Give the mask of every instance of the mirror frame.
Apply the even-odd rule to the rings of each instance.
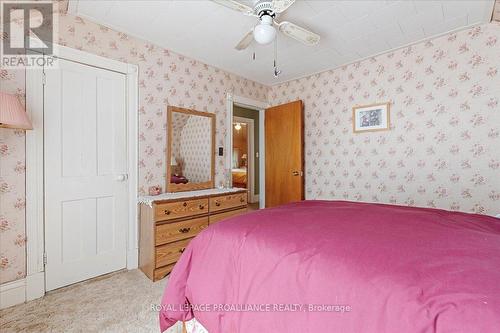
[[[176,192],[197,190],[214,188],[215,180],[215,133],[216,119],[215,114],[211,113],[198,111],[174,106],[167,106],[167,143],[166,160],[167,168],[165,185],[166,192]],[[170,183],[171,175],[171,162],[172,140],[172,116],[173,112],[206,117],[211,119],[211,167],[210,180],[206,182],[179,184]]]

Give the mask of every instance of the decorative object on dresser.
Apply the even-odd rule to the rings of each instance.
[[[353,107],[353,117],[352,115],[353,129],[354,133],[390,130],[390,102],[385,103],[380,103],[361,106],[357,106]]]
[[[213,189],[173,193],[165,193],[158,196],[148,196],[139,198],[140,208],[140,232],[139,267],[151,280],[156,281],[165,277],[172,269],[191,239],[208,226],[227,218],[247,212],[247,202],[248,192],[244,189]]]
[[[167,113],[167,120],[168,130],[167,134],[166,179],[166,192],[172,192],[196,190],[214,188],[215,150],[215,114],[203,112],[172,106],[168,106]]]
[[[148,193],[152,196],[161,194],[162,192],[161,186],[155,185],[157,186],[150,186],[149,189]]]

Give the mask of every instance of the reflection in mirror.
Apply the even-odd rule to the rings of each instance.
[[[169,135],[170,139],[168,152],[170,161],[169,174],[167,170],[167,192],[207,188],[213,187],[213,170],[214,146],[213,137],[214,115],[212,114],[172,107],[169,107],[169,127],[170,131]]]

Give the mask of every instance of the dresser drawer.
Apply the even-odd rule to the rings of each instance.
[[[213,212],[224,210],[247,205],[247,192],[243,193],[240,193],[222,196],[219,196],[210,198],[210,211]]]
[[[201,231],[208,226],[208,217],[203,217],[199,218],[195,218],[185,221],[175,222],[171,223],[167,223],[156,225],[155,238],[155,245],[160,245],[194,237]]]
[[[155,259],[156,263],[155,267],[158,268],[170,264],[174,263],[178,260],[188,244],[192,238],[187,239],[159,246],[156,247],[155,252]]]
[[[199,199],[180,201],[166,203],[156,204],[154,209],[155,221],[170,220],[187,217],[199,215],[208,213],[208,199]]]
[[[216,214],[210,215],[209,219],[209,223],[210,225],[233,216],[239,215],[247,212],[247,208],[244,208],[240,209],[224,212]]]

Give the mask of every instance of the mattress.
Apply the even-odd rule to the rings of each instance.
[[[191,242],[174,268],[164,294],[160,314],[160,326],[163,331],[176,323],[194,318],[210,332],[485,332],[500,333],[500,224],[498,218],[440,210],[388,205],[334,201],[305,201],[274,208],[261,210],[237,216],[208,227]]]

